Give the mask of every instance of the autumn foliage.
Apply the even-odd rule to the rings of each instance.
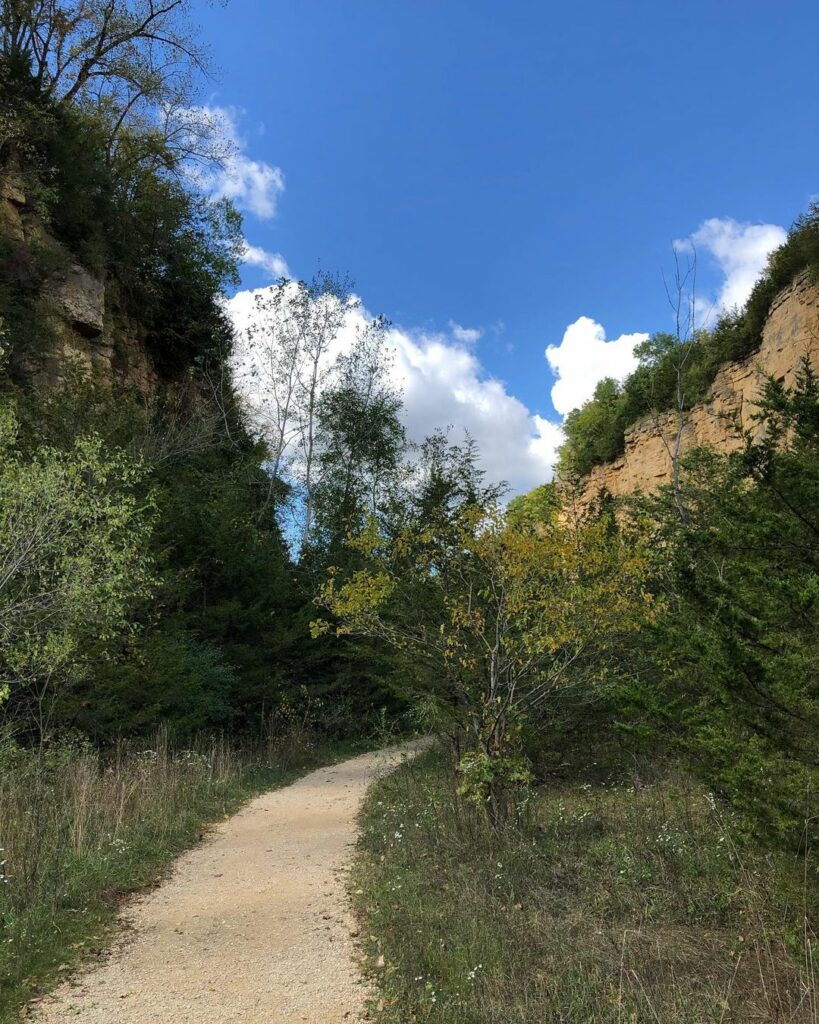
[[[499,508],[465,504],[427,527],[412,518],[394,535],[383,534],[374,521],[350,543],[363,563],[349,574],[332,569],[317,600],[334,618],[313,623],[314,633],[358,634],[383,640],[426,668],[417,678],[427,686],[421,696],[434,705],[440,725],[454,738],[469,736],[470,750],[460,758],[464,794],[485,803],[493,820],[506,817],[509,791],[528,778],[518,739],[522,728],[548,715],[569,691],[586,690],[590,697],[617,663],[619,646],[654,615],[653,600],[644,587],[646,556],[642,545],[619,543],[605,518],[572,527],[555,517],[536,528],[509,525]]]

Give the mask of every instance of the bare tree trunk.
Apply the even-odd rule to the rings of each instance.
[[[674,249],[675,270],[673,288],[664,279],[667,297],[674,315],[676,347],[675,370],[675,402],[676,428],[671,446],[666,440],[664,434],[660,431],[671,461],[672,489],[680,521],[686,523],[689,517],[682,493],[681,478],[681,463],[683,435],[687,421],[684,373],[694,344],[696,331],[696,282],[697,254],[694,248],[691,256],[687,256],[684,270],[680,267],[679,252]]]
[[[314,505],[314,469],[316,430],[316,406],[319,371],[319,362],[322,354],[321,346],[317,345],[313,352],[311,370],[307,392],[306,416],[303,430],[305,461],[304,469],[305,491],[305,501],[304,520],[301,541],[302,553],[306,548],[312,532]]]

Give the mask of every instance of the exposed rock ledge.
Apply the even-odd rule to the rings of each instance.
[[[754,429],[753,418],[764,375],[771,375],[787,384],[792,383],[802,357],[806,356],[819,371],[819,287],[802,274],[774,300],[765,325],[760,349],[746,360],[725,364],[718,373],[705,400],[687,412],[682,437],[682,452],[702,445],[728,452],[741,446],[740,430]],[[584,480],[583,496],[590,501],[603,487],[616,497],[639,492],[650,492],[671,481],[671,452],[677,426],[677,416],[674,411],[642,418],[626,432],[624,454],[614,461],[596,466]]]
[[[98,338],[104,331],[105,297],[105,287],[102,281],[95,277],[76,262],[65,271],[57,274],[50,280],[47,296],[57,307],[66,323],[77,333],[86,338]]]
[[[79,366],[100,383],[123,383],[147,395],[157,387],[158,375],[145,343],[140,325],[115,315],[106,307],[106,284],[80,264],[66,259],[65,266],[50,277],[39,296],[40,311],[51,330],[43,334],[43,350],[36,369],[32,366],[29,373],[49,386],[61,386],[70,365]],[[0,231],[23,248],[46,245],[58,252],[64,251],[49,235],[38,216],[30,207],[21,182],[10,173],[0,179]]]

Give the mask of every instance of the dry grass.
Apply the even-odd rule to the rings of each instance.
[[[174,856],[199,839],[208,823],[230,813],[252,793],[290,780],[300,769],[330,758],[333,754],[303,734],[258,743],[251,749],[235,750],[225,741],[202,742],[192,749],[176,750],[161,733],[145,750],[125,744],[105,755],[85,746],[67,746],[38,752],[0,743],[0,1000],[0,1021],[16,1019],[17,1008],[85,954],[98,947],[115,918],[124,894],[157,881]]]
[[[604,778],[596,765],[536,790],[520,825],[500,837],[490,835],[479,818],[454,798],[449,765],[437,754],[406,768],[374,789],[364,813],[365,832],[352,888],[365,924],[367,962],[380,990],[375,1016],[385,1024],[427,1021],[443,1024],[634,1024],[730,1024],[817,1024],[819,1001],[814,963],[817,885],[816,864],[739,840],[737,822],[688,776],[656,770]]]

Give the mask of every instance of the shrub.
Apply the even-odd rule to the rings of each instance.
[[[792,389],[770,380],[759,411],[760,441],[748,436],[744,450],[727,456],[708,451],[693,452],[684,464],[681,495],[686,517],[680,517],[677,498],[667,489],[635,506],[655,522],[655,579],[667,594],[663,613],[645,638],[654,668],[644,680],[641,708],[658,725],[664,741],[672,743],[714,790],[721,793],[745,813],[749,827],[801,848],[810,843],[817,824],[811,813],[819,783],[815,754],[819,740],[819,634],[817,627],[819,604],[819,383],[806,360]],[[626,704],[621,717],[631,717]]]
[[[16,446],[17,425],[9,408],[0,414],[0,549],[3,553],[3,570],[0,582],[0,694],[10,695],[17,710],[25,712],[42,737],[47,731],[55,697],[55,683],[65,685],[79,678],[93,659],[106,657],[117,640],[131,629],[129,614],[135,603],[145,596],[152,582],[147,544],[152,526],[153,508],[151,496],[138,497],[142,469],[139,462],[116,450],[105,450],[99,436],[81,437],[66,451],[44,447],[28,460]]]

